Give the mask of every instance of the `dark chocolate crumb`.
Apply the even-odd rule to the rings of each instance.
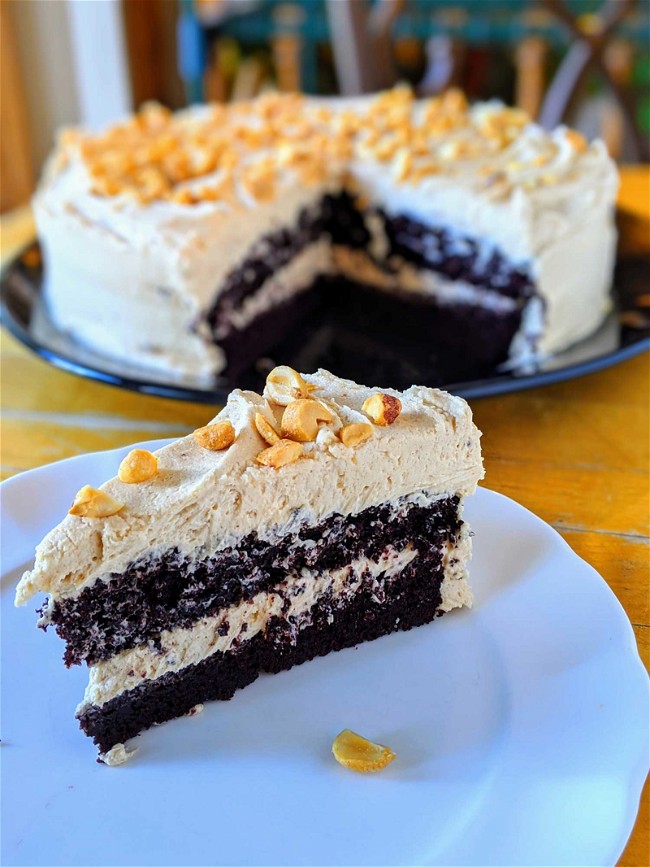
[[[319,525],[305,528],[272,544],[259,539],[254,532],[244,538],[236,548],[227,548],[204,560],[191,560],[172,549],[157,557],[137,561],[124,572],[86,588],[78,597],[55,603],[51,616],[57,632],[67,643],[64,659],[67,665],[84,661],[94,663],[146,641],[159,652],[163,651],[160,632],[176,627],[188,627],[201,618],[214,615],[259,593],[268,591],[284,581],[287,575],[309,569],[319,573],[344,566],[361,556],[377,559],[389,546],[398,553],[410,542],[419,552],[446,541],[455,542],[461,526],[457,513],[458,497],[448,497],[425,507],[412,504],[396,515],[389,504],[371,508],[353,516],[333,515]]]

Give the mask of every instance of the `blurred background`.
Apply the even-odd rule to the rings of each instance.
[[[0,0],[2,39],[2,92],[1,211],[6,211],[27,202],[58,127],[77,124],[98,128],[151,99],[176,109],[198,101],[246,100],[270,88],[314,94],[360,94],[407,81],[422,95],[432,95],[452,85],[461,86],[472,100],[493,97],[523,108],[548,128],[564,120],[591,137],[602,136],[614,158],[625,163],[647,160],[650,125],[650,2],[641,0],[294,0]]]

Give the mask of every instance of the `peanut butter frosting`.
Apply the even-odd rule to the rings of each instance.
[[[355,514],[367,508],[407,496],[469,495],[483,474],[479,434],[466,401],[439,390],[415,386],[403,392],[362,386],[324,371],[302,376],[289,368],[278,368],[269,375],[264,395],[236,389],[212,424],[214,437],[198,431],[155,452],[155,474],[144,473],[142,481],[122,481],[118,475],[97,489],[82,489],[85,513],[76,508],[38,545],[34,568],[24,574],[16,590],[16,604],[23,604],[39,591],[50,593],[52,600],[77,595],[84,587],[122,571],[135,560],[174,547],[184,554],[205,556],[232,545],[251,532],[269,541],[336,513]],[[128,462],[129,479],[139,478],[140,458],[149,469],[154,463],[138,455]]]
[[[147,104],[136,114],[98,134],[69,129],[62,132],[50,169],[53,175],[75,168],[79,187],[95,197],[108,199],[122,207],[129,201],[142,205],[166,201],[185,207],[208,203],[224,212],[277,199],[285,185],[298,179],[303,185],[319,185],[360,160],[380,165],[395,182],[414,186],[433,177],[464,179],[470,163],[474,169],[473,188],[490,200],[506,200],[518,189],[530,191],[574,180],[603,156],[598,146],[590,146],[580,133],[562,127],[550,135],[536,126],[525,112],[492,101],[469,106],[463,93],[455,88],[438,97],[418,101],[409,87],[400,86],[376,96],[354,99],[314,99],[295,94],[268,94],[249,102],[207,105],[173,113],[158,104]]]

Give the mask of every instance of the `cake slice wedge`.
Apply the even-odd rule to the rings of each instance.
[[[38,592],[48,593],[38,625],[53,626],[66,643],[65,663],[89,665],[89,684],[76,714],[82,727],[109,761],[128,754],[122,745],[147,727],[183,715],[207,700],[228,699],[263,672],[277,672],[329,652],[421,625],[452,609],[472,604],[466,569],[471,553],[470,531],[462,519],[463,501],[483,476],[479,434],[466,401],[441,391],[414,386],[403,392],[362,386],[322,371],[304,376],[286,366],[270,372],[264,394],[234,390],[225,407],[210,424],[152,454],[136,450],[122,463],[117,476],[97,489],[82,488],[68,516],[38,545],[34,567],[20,579],[15,602],[22,605]]]

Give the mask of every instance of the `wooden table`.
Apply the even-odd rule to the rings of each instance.
[[[472,402],[476,420],[484,433],[483,444],[487,470],[486,485],[519,501],[557,529],[575,550],[603,576],[629,614],[646,667],[650,659],[649,546],[649,366],[647,354],[604,371],[561,384]],[[25,350],[5,332],[0,339],[2,386],[2,479],[46,463],[90,451],[114,448],[140,440],[184,435],[207,422],[216,408],[139,395],[82,379],[53,368]],[[623,867],[648,867],[649,858],[650,796],[647,786],[633,835],[619,864]],[[620,201],[626,208],[648,217],[650,169],[625,169]],[[33,230],[29,213],[24,211],[2,218],[2,252],[4,257],[27,240]],[[625,243],[648,243],[644,230]]]

